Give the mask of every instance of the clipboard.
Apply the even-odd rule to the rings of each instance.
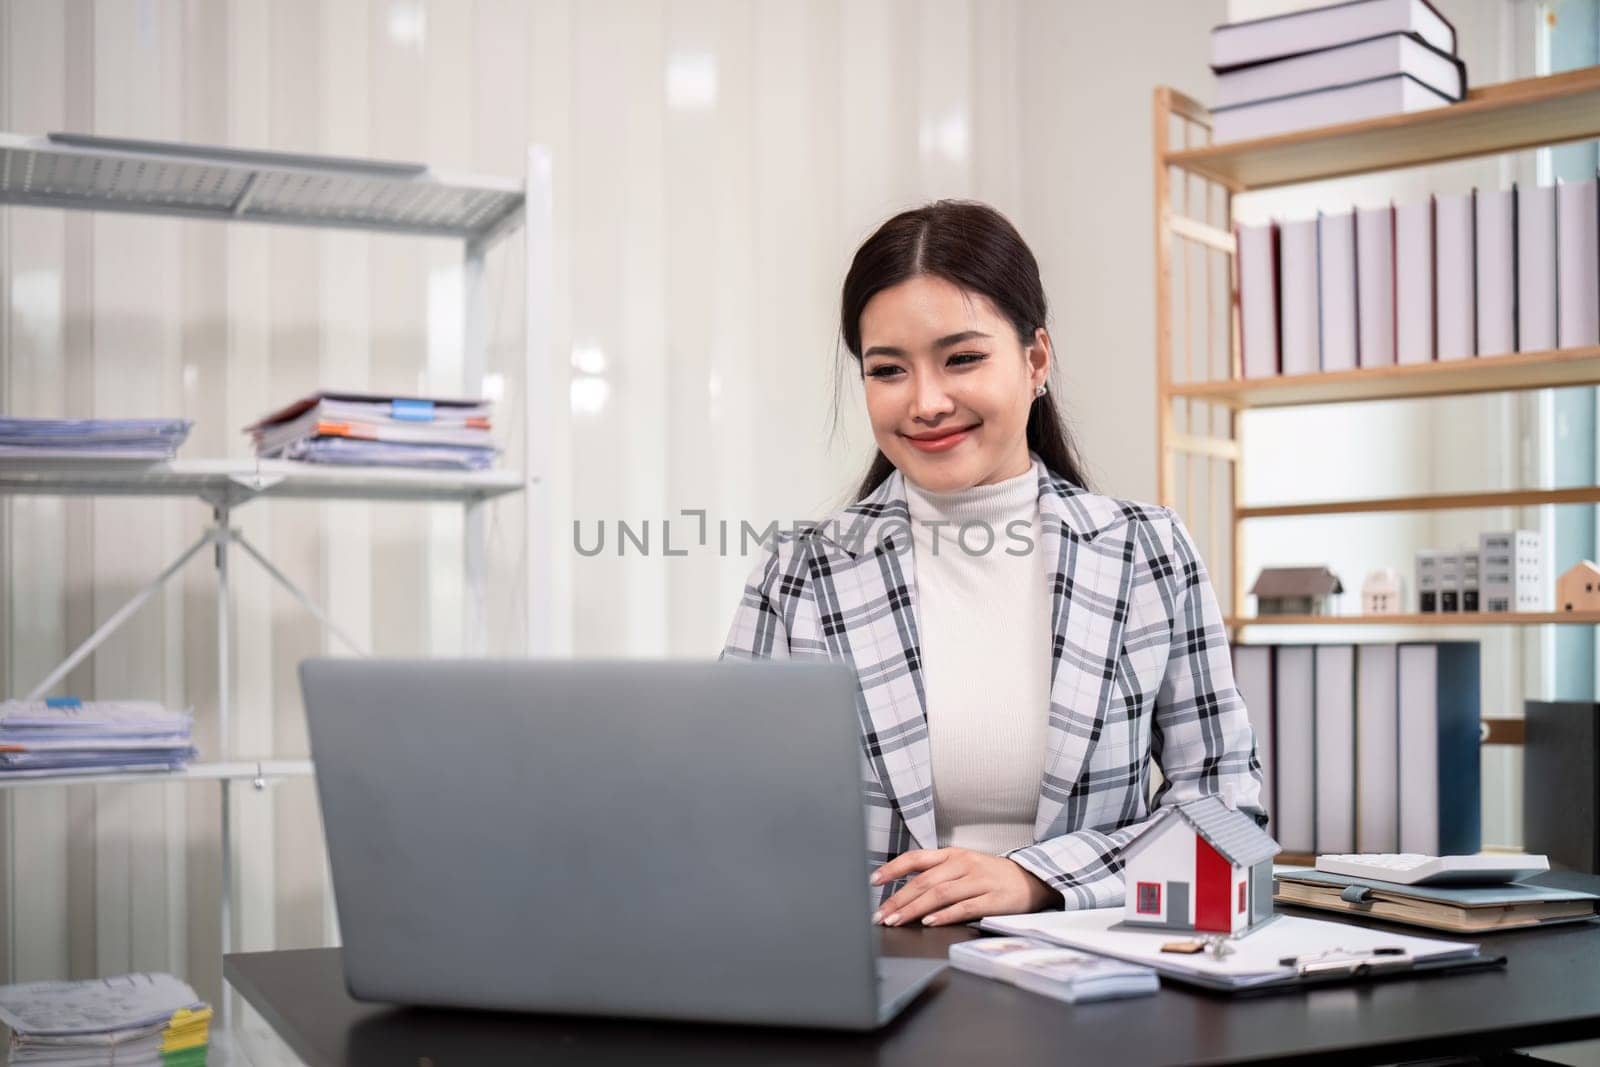
[[[1310,962],[1300,966],[1297,974],[1247,987],[1240,987],[1214,981],[1199,975],[1185,975],[1163,972],[1164,976],[1209,992],[1236,997],[1267,996],[1326,986],[1385,981],[1397,979],[1466,973],[1500,968],[1506,964],[1506,956],[1481,954],[1467,959],[1414,960],[1409,957],[1372,957]]]
[[[1175,953],[1170,942],[1185,939],[1185,931],[1128,926],[1120,922],[1123,908],[990,917],[979,923],[983,930],[1038,938],[1075,949],[1150,967],[1165,978],[1205,991],[1233,995],[1282,992],[1331,984],[1387,980],[1392,978],[1452,974],[1504,966],[1504,957],[1484,953],[1478,943],[1387,932],[1362,926],[1280,913],[1237,937],[1187,933],[1187,940],[1205,942],[1200,953]]]

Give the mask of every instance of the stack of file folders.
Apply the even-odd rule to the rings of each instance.
[[[209,1027],[213,1012],[185,982],[167,974],[134,974],[77,982],[40,982],[0,987],[0,1029],[9,1030],[7,1064],[37,1064],[64,1067],[204,1067],[209,1046]]]
[[[44,701],[9,701],[0,703],[0,779],[71,774],[180,770],[197,755],[192,743],[192,715],[168,710],[158,703],[134,701],[81,701],[63,698]]]
[[[1404,884],[1351,877],[1309,869],[1284,871],[1276,876],[1275,901],[1306,907],[1355,914],[1388,921],[1460,933],[1473,933],[1592,919],[1600,899],[1587,892],[1517,882],[1468,886],[1436,886]]]
[[[194,424],[188,419],[71,419],[0,417],[0,458],[165,460],[173,458]]]
[[[950,964],[960,970],[1012,984],[1034,993],[1071,1003],[1149,995],[1158,991],[1159,979],[1153,968],[1094,955],[1030,937],[987,937],[951,945],[949,952]]]
[[[1455,28],[1426,0],[1355,0],[1216,28],[1212,33],[1212,67],[1218,78],[1216,101],[1212,109],[1213,139],[1217,143],[1273,136],[1306,129],[1446,106],[1462,100],[1466,91],[1466,69],[1456,54]]]
[[[358,393],[321,392],[297,401],[248,427],[258,456],[337,465],[417,467],[458,470],[483,470],[492,466],[496,451],[491,435],[490,404],[487,400],[417,398]]]

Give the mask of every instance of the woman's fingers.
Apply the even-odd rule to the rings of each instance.
[[[903,901],[896,903],[893,898],[880,910],[881,922],[887,926],[898,926],[910,924],[931,913],[948,907],[970,897],[982,895],[986,889],[985,883],[980,879],[965,876],[958,872],[947,878],[928,882],[934,872],[914,879],[914,883],[923,883]],[[912,888],[908,886],[903,894]]]
[[[986,893],[968,897],[933,912],[923,917],[922,924],[930,926],[940,926],[970,922],[974,920],[996,912],[996,906],[992,901],[991,895]]]
[[[870,879],[871,885],[882,885],[930,868],[944,861],[953,850],[948,849],[926,850],[919,849],[906,852],[883,864],[874,872]]]

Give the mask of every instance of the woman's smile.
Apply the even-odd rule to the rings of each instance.
[[[929,453],[938,453],[951,450],[967,439],[979,424],[973,424],[965,427],[955,427],[944,430],[923,432],[917,435],[905,435],[910,444],[921,451]]]

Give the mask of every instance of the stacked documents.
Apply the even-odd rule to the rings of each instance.
[[[178,770],[188,764],[197,753],[192,743],[192,715],[170,711],[155,702],[121,701],[82,702],[68,697],[38,702],[8,701],[0,703],[0,779],[69,774]]]
[[[186,419],[67,419],[0,417],[0,457],[160,460],[171,459],[186,439],[193,422]]]
[[[187,984],[167,974],[135,974],[80,982],[41,982],[0,987],[0,1027],[9,1029],[8,1064],[48,1064],[57,1067],[95,1067],[102,1064],[120,1067],[203,1067],[206,1061],[212,1012]]]
[[[1480,955],[1479,944],[1418,937],[1363,927],[1280,914],[1237,937],[1204,939],[1202,952],[1175,951],[1178,942],[1197,941],[1205,935],[1123,924],[1123,907],[1078,911],[1059,911],[985,918],[979,925],[986,931],[1042,941],[1151,968],[1173,980],[1225,992],[1291,987],[1308,979],[1320,980],[1343,973],[1358,977],[1382,971],[1460,969],[1501,963],[1501,958]]]
[[[298,401],[247,427],[259,457],[344,465],[367,465],[479,470],[491,467],[496,451],[490,432],[490,402],[481,400],[398,397],[372,394],[323,392]]]
[[[1029,937],[990,937],[952,945],[948,953],[952,967],[1013,984],[1026,990],[1070,1003],[1148,995],[1157,992],[1159,981],[1153,968],[1096,956]]]

